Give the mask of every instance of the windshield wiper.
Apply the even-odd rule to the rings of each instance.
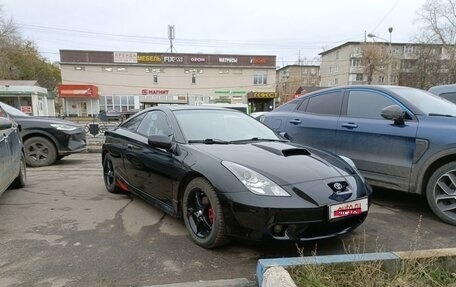
[[[432,113],[427,114],[430,116],[436,116],[451,117],[455,117],[455,116],[447,114]]]
[[[230,142],[222,140],[217,139],[207,138],[208,139],[200,140],[189,140],[188,143],[195,143],[212,144],[229,144]]]
[[[252,137],[254,138],[230,141],[230,143],[236,143],[253,142],[258,142],[262,141],[273,142],[288,142],[288,140],[280,139],[270,139],[266,138]]]

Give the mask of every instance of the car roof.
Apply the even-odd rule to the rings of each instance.
[[[227,108],[217,107],[211,106],[207,106],[181,105],[159,105],[161,106],[157,106],[146,109],[146,110],[161,109],[167,109],[171,111],[191,110],[214,110],[229,111],[240,112],[238,111],[233,109]]]
[[[448,85],[442,85],[434,86],[429,89],[429,93],[430,92],[437,95],[442,94],[440,93],[456,92],[456,84],[450,84]]]

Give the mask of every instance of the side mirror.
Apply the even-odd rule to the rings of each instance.
[[[13,122],[6,118],[4,118],[0,117],[0,130],[4,130],[12,128],[13,124]]]
[[[284,132],[280,132],[279,135],[285,139],[290,140],[290,135],[289,137],[288,133]]]
[[[152,135],[148,137],[148,144],[153,147],[165,149],[167,151],[168,151],[172,148],[173,144],[172,139],[171,141],[170,137],[163,135]]]
[[[405,121],[406,113],[402,108],[397,105],[392,105],[385,107],[381,112],[381,116],[386,119],[394,121],[394,124],[399,125],[403,125]]]

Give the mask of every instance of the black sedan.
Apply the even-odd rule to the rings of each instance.
[[[26,170],[21,138],[17,126],[9,119],[8,119],[6,114],[0,111],[0,195],[9,187],[16,188],[24,187],[26,183]]]
[[[225,243],[231,237],[241,237],[256,240],[271,238],[278,240],[312,240],[334,236],[351,231],[362,223],[367,215],[371,190],[349,159],[308,147],[291,143],[281,138],[263,124],[249,116],[237,111],[219,108],[182,106],[161,106],[148,109],[137,114],[113,130],[107,132],[102,155],[105,186],[109,192],[131,192],[173,216],[183,217],[187,230],[196,244],[206,248],[213,248]]]
[[[30,116],[4,103],[0,102],[0,110],[7,114],[11,118],[21,127],[21,135],[23,140],[25,151],[25,158],[27,165],[34,167],[45,166],[50,165],[61,158],[70,154],[80,152],[86,150],[86,142],[84,129],[79,125],[72,122],[53,118],[37,117]]]

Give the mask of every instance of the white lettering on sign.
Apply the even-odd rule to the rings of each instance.
[[[193,57],[189,60],[192,62],[197,62],[199,63],[206,62],[206,58],[200,57]]]
[[[137,53],[133,52],[114,52],[113,57],[114,55],[114,62],[117,63],[137,63]]]
[[[219,58],[219,63],[238,63],[238,58],[231,58],[225,57],[223,58]]]
[[[165,56],[164,58],[164,62],[171,63],[182,63],[184,62],[184,58],[182,57],[169,56]]]

